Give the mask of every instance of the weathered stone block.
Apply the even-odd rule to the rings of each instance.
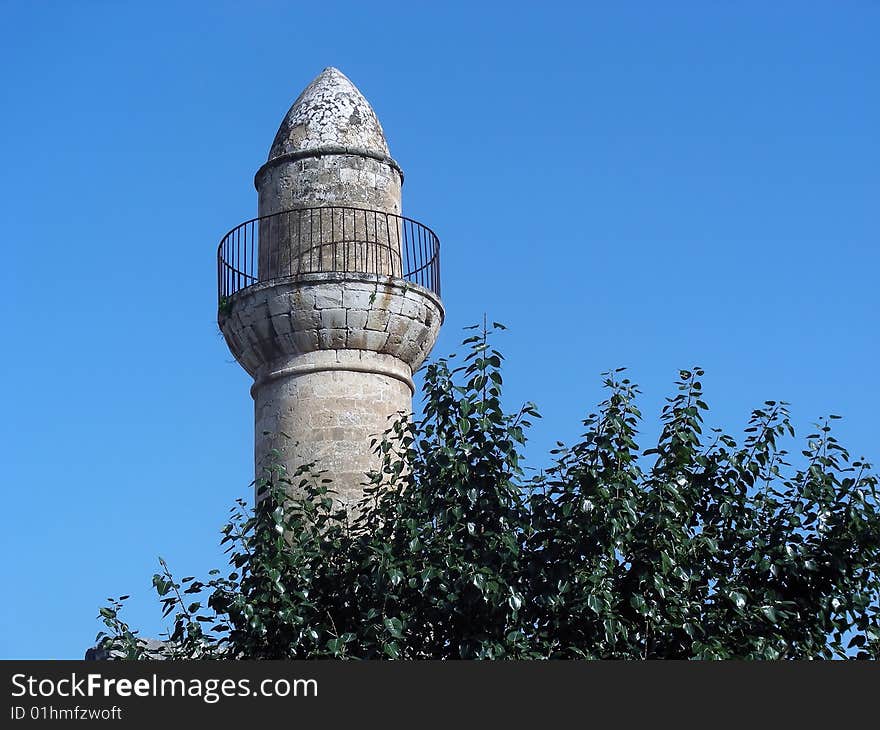
[[[408,297],[403,299],[400,311],[401,315],[414,319],[420,320],[424,318],[424,306]]]
[[[348,330],[347,343],[347,347],[359,350],[370,351],[379,351],[384,345],[387,337],[386,333],[360,329]]]
[[[385,331],[388,325],[389,319],[389,314],[386,310],[380,309],[371,309],[367,314],[365,326],[367,329],[377,331]]]
[[[293,335],[293,341],[296,353],[304,353],[312,351],[319,347],[319,342],[318,335],[316,330],[311,330],[307,331],[297,332]]]
[[[281,295],[269,297],[267,302],[269,313],[272,317],[283,314],[288,314],[290,310],[290,304],[288,296],[285,294],[279,294]]]
[[[295,309],[291,314],[291,323],[294,330],[299,331],[309,329],[318,329],[322,324],[321,310],[308,309],[304,310]]]
[[[395,292],[383,299],[382,307],[391,314],[400,314],[403,306],[404,298],[400,293]]]
[[[289,314],[285,313],[271,317],[271,324],[276,334],[281,335],[289,334],[291,331],[291,319]]]
[[[305,311],[316,308],[315,291],[310,288],[300,287],[294,289],[289,296],[290,307],[292,311]]]
[[[340,349],[346,347],[346,341],[347,329],[322,329],[318,331],[319,342],[321,349]]]
[[[257,340],[261,341],[270,339],[273,334],[269,318],[265,316],[259,318],[255,318],[250,328],[253,332]]]
[[[394,337],[400,340],[405,338],[412,324],[413,320],[398,314],[391,314],[389,318],[389,323],[387,329],[389,336]]]
[[[327,285],[316,290],[314,294],[315,298],[315,305],[318,309],[341,308],[342,304],[343,290],[339,287],[331,288]]]
[[[405,362],[410,362],[415,360],[419,352],[419,344],[413,339],[405,339],[401,344],[399,351],[399,355]]]
[[[364,329],[366,325],[368,316],[368,312],[363,310],[349,309],[346,315],[346,324],[349,329]]]
[[[347,308],[352,308],[366,310],[371,309],[371,298],[373,298],[373,292],[355,289],[346,288],[343,293],[343,306]]]
[[[332,308],[321,310],[321,325],[323,329],[345,329],[347,319],[346,314],[346,310],[341,308]]]

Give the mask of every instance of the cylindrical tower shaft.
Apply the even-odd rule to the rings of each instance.
[[[342,503],[352,504],[361,494],[366,472],[380,465],[370,441],[384,432],[396,414],[411,412],[412,375],[431,350],[444,315],[439,295],[439,245],[431,230],[400,216],[402,172],[389,153],[382,128],[368,102],[345,76],[331,67],[322,72],[296,100],[280,126],[267,161],[256,174],[260,217],[229,232],[220,249],[221,306],[219,324],[234,356],[254,379],[256,476],[259,481],[266,469],[280,462],[290,473],[304,463],[313,463],[330,477]]]

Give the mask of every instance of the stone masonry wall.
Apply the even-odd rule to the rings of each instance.
[[[302,464],[313,463],[331,479],[337,501],[346,505],[354,504],[361,494],[366,472],[381,467],[381,461],[372,451],[371,440],[380,437],[398,413],[410,414],[412,399],[412,389],[406,373],[393,373],[393,358],[370,352],[342,351],[317,351],[297,357],[290,367],[256,385],[253,390],[255,405],[255,461],[257,478],[265,475],[265,470],[281,462],[291,475]],[[396,361],[398,368],[408,368],[405,364]],[[350,369],[354,363],[364,370]]]
[[[357,207],[397,214],[401,214],[401,178],[398,170],[386,162],[358,155],[329,154],[289,160],[283,159],[267,163],[256,175],[255,184],[259,193],[259,216],[293,208],[328,205]]]
[[[230,348],[242,367],[258,381],[262,370],[273,367],[277,361],[318,350],[363,350],[390,355],[403,361],[414,371],[421,365],[434,343],[444,316],[440,300],[426,289],[400,280],[361,274],[337,274],[308,275],[249,287],[233,297],[229,313],[220,312],[220,326]]]

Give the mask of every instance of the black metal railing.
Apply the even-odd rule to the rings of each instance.
[[[390,213],[359,208],[328,206],[293,209],[249,220],[228,232],[221,241],[218,250],[218,290],[221,304],[237,292],[258,282],[311,273],[350,272],[402,278],[440,295],[439,240],[433,231],[416,221]]]

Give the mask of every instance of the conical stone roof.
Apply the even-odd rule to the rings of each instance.
[[[379,159],[391,157],[382,127],[374,111],[363,95],[345,75],[336,68],[327,67],[303,91],[290,108],[280,126],[270,150],[268,161],[288,154],[344,148],[364,152]]]

